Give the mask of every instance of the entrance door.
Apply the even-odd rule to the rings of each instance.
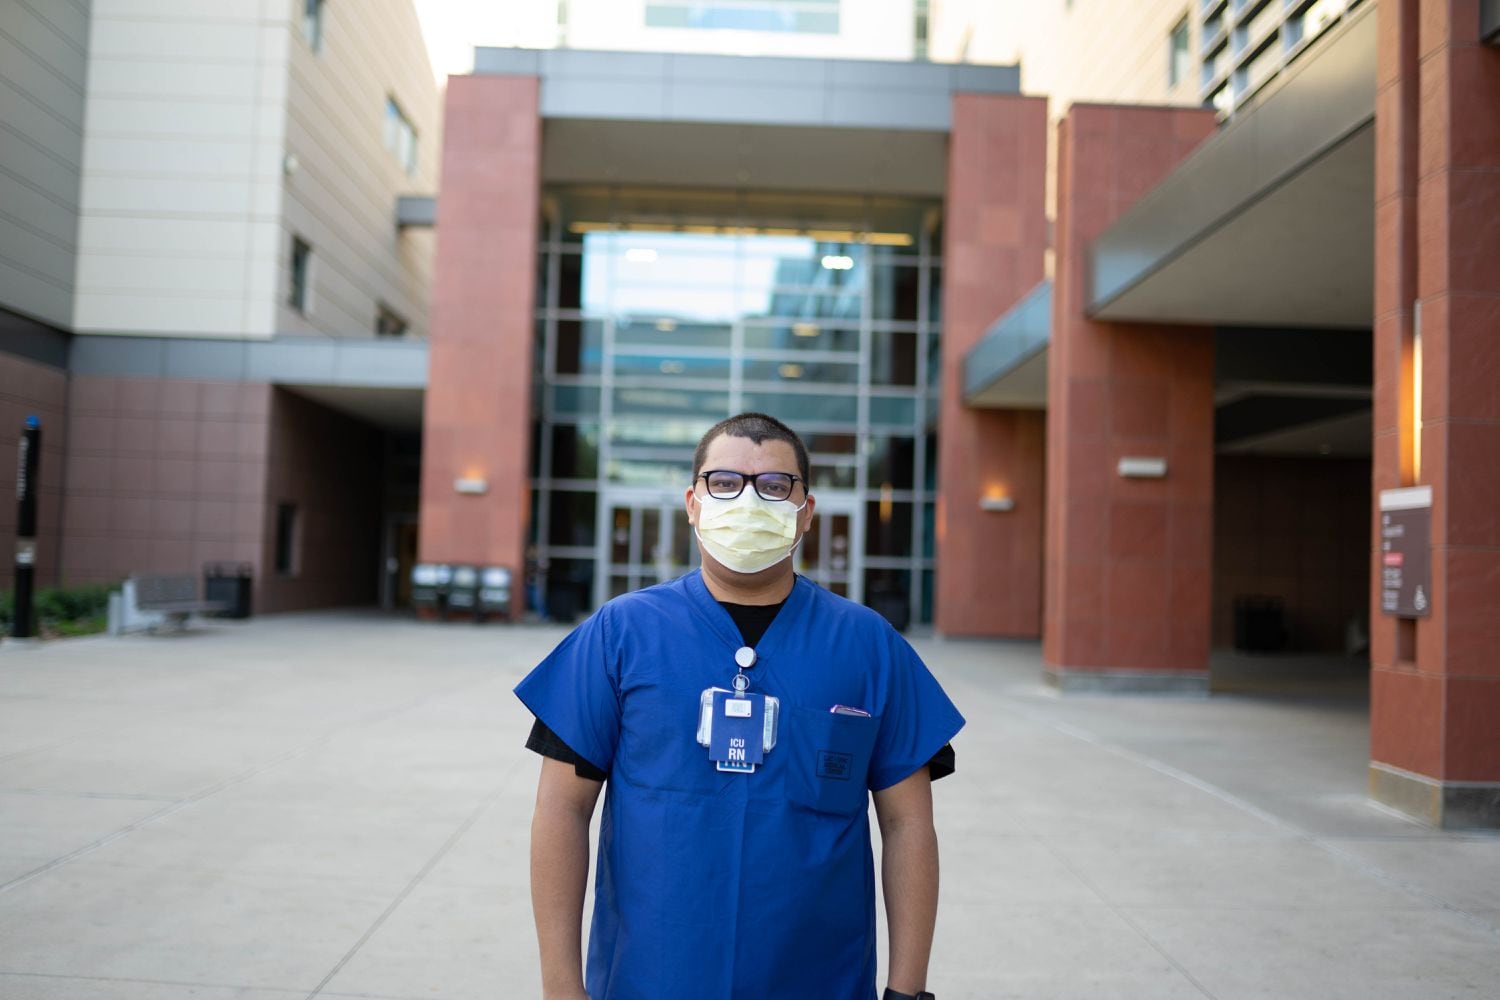
[[[817,492],[814,519],[795,556],[797,571],[807,576],[828,590],[857,602],[863,602],[863,548],[864,526],[863,507],[853,496],[829,492]]]
[[[699,564],[699,556],[683,504],[682,494],[669,492],[610,490],[602,504],[596,547],[595,602],[597,606],[614,597],[683,575]]]
[[[417,559],[418,525],[417,516],[413,514],[391,515],[387,518],[385,571],[381,580],[381,605],[386,609],[409,607],[411,602],[411,571]]]

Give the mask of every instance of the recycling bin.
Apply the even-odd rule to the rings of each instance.
[[[511,572],[507,567],[484,567],[480,574],[476,608],[479,620],[484,620],[489,614],[509,615],[511,606]]]
[[[478,567],[462,565],[453,567],[448,588],[446,609],[448,614],[472,615],[477,614],[478,606],[480,572]]]
[[[421,617],[434,617],[443,612],[452,573],[451,567],[443,564],[418,563],[414,565],[411,574],[411,598],[413,606]]]

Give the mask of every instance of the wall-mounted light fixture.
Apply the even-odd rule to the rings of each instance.
[[[1008,512],[1014,509],[1015,505],[1014,499],[1003,486],[990,486],[980,498],[979,505],[981,511],[990,512]]]
[[[455,479],[454,488],[457,493],[471,495],[482,495],[488,492],[488,484],[485,478],[478,476],[466,476]]]
[[[1420,482],[1422,462],[1422,416],[1423,350],[1422,327],[1422,299],[1416,299],[1413,308],[1413,330],[1410,368],[1411,390],[1411,466],[1413,481]]]
[[[1118,467],[1118,475],[1123,478],[1164,478],[1167,473],[1167,462],[1165,458],[1155,457],[1132,457],[1128,456],[1119,458]]]

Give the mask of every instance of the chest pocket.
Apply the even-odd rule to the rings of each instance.
[[[851,716],[794,707],[786,710],[779,737],[784,743],[776,752],[786,752],[786,793],[789,801],[815,811],[838,814],[853,814],[868,807],[867,784],[871,758],[879,725],[879,718]]]

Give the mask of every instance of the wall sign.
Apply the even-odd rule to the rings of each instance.
[[[1385,614],[1397,617],[1424,618],[1431,614],[1430,547],[1432,491],[1431,485],[1380,491],[1381,542],[1381,610]]]

